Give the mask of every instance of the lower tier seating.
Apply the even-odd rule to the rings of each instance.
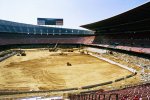
[[[123,89],[117,90],[107,91],[101,90],[103,89],[94,91],[83,92],[79,94],[75,95],[70,95],[70,100],[150,100],[150,83],[146,84],[145,84],[132,87],[128,87]]]

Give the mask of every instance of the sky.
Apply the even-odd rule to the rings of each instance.
[[[73,28],[80,28],[79,26],[91,23],[109,18],[122,13],[139,6],[145,3],[150,2],[150,0],[0,0],[0,19],[18,22],[30,24],[37,24],[37,19],[38,17],[47,18],[63,18],[64,20],[64,26],[62,27]]]

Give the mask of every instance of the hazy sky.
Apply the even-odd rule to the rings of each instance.
[[[0,19],[8,20],[18,22],[24,23],[35,24],[37,23],[37,17],[56,18],[63,18],[64,20],[64,27],[75,28],[79,28],[79,26],[108,18],[121,13],[129,10],[150,1],[150,0],[0,0]]]

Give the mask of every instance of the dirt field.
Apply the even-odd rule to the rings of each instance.
[[[78,87],[96,84],[99,83],[105,82],[117,79],[127,75],[132,74],[129,71],[119,67],[120,66],[113,65],[104,61],[98,59],[89,55],[84,55],[77,53],[69,53],[66,55],[59,55],[58,52],[49,52],[45,50],[41,51],[34,51],[27,50],[26,52],[27,56],[18,56],[16,55],[2,62],[0,62],[0,90],[46,90],[51,89],[49,90],[56,89],[60,89]],[[71,63],[72,66],[67,66],[67,62]]]

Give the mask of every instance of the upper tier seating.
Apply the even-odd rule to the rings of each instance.
[[[20,23],[8,21],[2,20],[0,20],[0,33],[4,32],[9,33],[22,33],[37,34],[77,34],[75,35],[80,34],[88,35],[86,34],[90,35],[94,33],[91,31],[84,30],[74,29],[65,28],[57,27],[58,28],[54,27],[49,27],[43,26],[33,25]]]

